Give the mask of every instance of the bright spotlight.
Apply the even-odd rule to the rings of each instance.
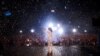
[[[23,33],[23,31],[21,30],[18,32]]]
[[[84,30],[84,32],[87,32],[87,30]]]
[[[74,28],[73,30],[72,28],[72,32],[75,32],[73,33],[77,32],[77,29]]]
[[[51,12],[55,12],[55,10],[51,10]]]
[[[61,28],[59,30],[58,28],[58,33],[61,34],[62,34],[64,30]]]
[[[31,29],[30,32],[33,33],[36,31],[33,29]]]

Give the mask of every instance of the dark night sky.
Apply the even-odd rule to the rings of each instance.
[[[39,32],[42,27],[41,27],[45,21],[48,16],[52,16],[56,18],[56,20],[57,20],[63,24],[65,25],[63,26],[68,26],[68,28],[72,27],[70,26],[78,28],[79,27],[81,32],[82,31],[85,29],[89,31],[93,30],[92,27],[91,18],[94,17],[100,16],[100,10],[99,5],[100,5],[98,0],[0,0],[0,30],[1,34],[5,33],[16,32],[21,29],[26,30],[30,30],[28,29],[34,28]],[[54,10],[54,12],[51,12],[51,10]]]

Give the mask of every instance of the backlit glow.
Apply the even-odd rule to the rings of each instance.
[[[61,27],[58,31],[59,34],[62,34],[63,33],[63,29]]]
[[[52,28],[53,27],[53,23],[49,23],[48,27]]]
[[[57,24],[57,27],[60,27],[60,24]]]

